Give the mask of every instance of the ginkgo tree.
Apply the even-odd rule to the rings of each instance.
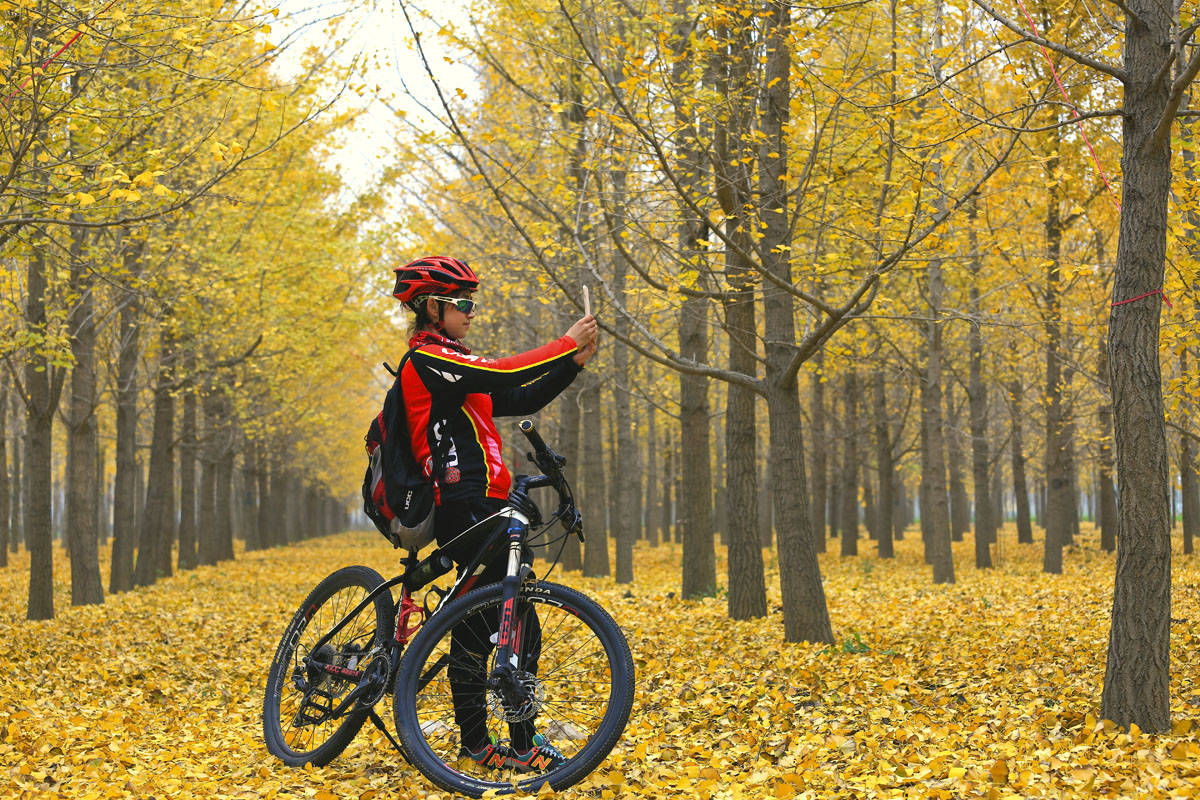
[[[726,499],[742,529],[732,531],[731,548],[750,557],[746,568],[731,566],[730,604],[735,615],[761,597],[761,568],[755,580],[754,444],[753,395],[767,398],[773,486],[803,481],[796,372],[836,331],[867,310],[879,291],[880,279],[911,255],[1003,165],[1016,135],[969,135],[953,113],[915,112],[932,76],[891,60],[892,38],[878,35],[876,10],[790,12],[778,3],[759,6],[640,7],[628,18],[600,26],[585,7],[514,5],[496,9],[501,19],[555,20],[537,29],[521,27],[521,39],[539,41],[533,53],[560,52],[584,78],[576,82],[509,42],[508,27],[497,27],[476,55],[482,70],[495,69],[506,104],[490,98],[490,108],[519,106],[527,133],[516,138],[511,116],[503,121],[509,133],[466,111],[444,90],[444,115],[460,149],[457,162],[493,193],[499,212],[522,233],[527,256],[536,260],[555,283],[577,296],[546,231],[558,230],[571,245],[572,257],[609,302],[609,331],[645,358],[686,374],[728,382]],[[773,492],[783,571],[785,621],[789,638],[828,640],[830,635],[802,492]],[[643,319],[662,297],[691,298],[723,309],[729,367],[714,366],[707,352],[681,357],[675,334],[653,329]],[[536,158],[538,144],[556,133],[557,108],[578,104],[586,146],[575,170],[587,191],[564,207],[563,172]],[[947,177],[936,204],[920,192],[939,140],[952,140],[958,149],[935,156],[963,161],[962,154],[975,151],[977,169]],[[667,246],[669,232],[690,218],[700,224],[688,251]],[[829,48],[811,48],[793,59],[796,40],[830,39]],[[903,75],[894,103],[886,103],[889,83],[871,76]],[[922,38],[923,16],[907,12],[902,23]],[[618,290],[621,275],[636,276],[637,290]],[[903,56],[918,65],[928,57],[912,47]],[[613,161],[629,161],[637,167],[613,170]],[[668,31],[690,45],[672,47]],[[817,267],[793,273],[797,261]],[[764,334],[755,309],[762,302]],[[874,144],[859,140],[875,132]]]
[[[79,10],[42,3],[23,4],[4,41],[9,113],[4,120],[10,168],[0,187],[0,233],[6,268],[5,343],[6,377],[26,408],[25,479],[30,487],[23,528],[31,553],[29,617],[52,617],[51,428],[62,388],[69,382],[67,488],[73,603],[101,601],[94,511],[106,471],[96,446],[102,425],[115,424],[114,542],[109,590],[120,591],[170,573],[175,526],[175,397],[184,396],[182,452],[203,457],[198,504],[192,486],[183,485],[180,501],[201,519],[185,520],[184,566],[198,539],[206,555],[232,557],[233,470],[251,413],[237,403],[243,391],[236,378],[256,353],[270,386],[286,384],[281,364],[296,356],[292,369],[311,369],[335,383],[329,347],[355,342],[348,331],[375,330],[371,296],[365,295],[371,198],[346,208],[342,185],[326,164],[330,143],[351,118],[324,114],[354,69],[352,64],[329,71],[322,52],[312,52],[295,81],[287,84],[271,71],[280,51],[268,39],[275,12],[248,7],[231,11],[218,3],[184,2]],[[331,461],[312,449],[295,469],[317,505],[352,481],[348,457]],[[362,408],[362,393],[282,392],[270,389],[277,399]],[[294,408],[292,423],[348,427],[355,415],[322,409],[306,416]],[[150,458],[145,497],[139,496],[138,440],[148,433]],[[306,314],[278,305],[270,291],[290,284]],[[208,414],[197,442],[196,401]],[[16,263],[28,264],[23,280],[16,280]],[[321,433],[290,437],[300,445]],[[111,373],[101,369],[111,351]]]

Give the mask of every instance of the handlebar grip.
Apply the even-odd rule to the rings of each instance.
[[[538,454],[548,453],[548,448],[544,441],[536,429],[532,420],[526,419],[519,422],[518,427],[528,440]]]

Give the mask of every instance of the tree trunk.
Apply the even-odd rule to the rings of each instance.
[[[1065,426],[1064,443],[1066,447],[1066,455],[1068,464],[1070,503],[1068,507],[1069,519],[1068,535],[1065,544],[1069,546],[1074,545],[1080,535],[1080,508],[1082,497],[1082,493],[1080,489],[1079,466],[1075,441],[1076,426],[1072,417],[1068,413],[1068,418]]]
[[[773,498],[784,622],[785,641],[834,642],[817,557],[811,511],[804,506],[808,498],[797,373],[787,373],[795,338],[793,297],[770,281],[764,284],[765,327],[773,333],[766,341],[766,385],[770,444],[768,466]],[[762,195],[763,265],[768,273],[786,284],[792,281],[790,258],[791,234],[787,210],[787,139],[785,133],[789,115],[790,35],[790,7],[786,4],[770,5],[762,126],[766,139],[759,157],[760,168],[759,187]]]
[[[858,495],[858,487],[857,406],[858,385],[856,372],[851,368],[843,378],[843,414],[842,463],[840,495],[842,503],[840,516],[841,540],[840,555],[845,556],[853,556],[859,554],[857,549],[859,508]]]
[[[676,471],[673,464],[677,452],[668,436],[665,445],[665,452],[663,458],[661,521],[661,528],[664,543],[676,542],[680,540],[678,535],[674,533],[674,509],[672,488],[674,483]]]
[[[990,544],[995,541],[997,525],[994,515],[988,471],[989,460],[986,425],[986,390],[978,379],[973,360],[972,367],[971,407],[972,463],[975,503],[975,525],[974,542],[976,569],[987,569],[992,567]]]
[[[647,445],[645,483],[646,496],[645,505],[645,537],[650,547],[656,547],[659,543],[662,519],[661,508],[655,498],[659,488],[659,475],[665,450],[659,445],[657,426],[657,411],[652,405],[647,407],[647,434],[645,438]]]
[[[581,376],[564,393],[560,400],[562,436],[560,442],[562,455],[568,460],[566,468],[573,481],[582,477],[584,468],[581,463],[580,446],[581,408],[582,398],[581,387],[587,380]],[[569,536],[563,544],[561,563],[565,570],[582,570],[582,548],[577,536]],[[585,516],[585,530],[591,529]]]
[[[715,194],[725,216],[726,235],[739,246],[725,251],[725,279],[729,288],[724,297],[729,370],[754,377],[758,369],[755,293],[758,277],[746,254],[753,251],[752,230],[757,224],[748,211],[753,205],[752,188],[755,146],[749,136],[753,123],[755,101],[749,67],[753,57],[752,24],[743,18],[721,26],[709,64],[725,111],[714,120],[713,171]],[[726,386],[725,443],[726,511],[727,519],[729,612],[735,619],[765,615],[765,586],[757,530],[755,451],[756,437],[754,390],[744,385],[731,383]]]
[[[874,489],[868,464],[865,460],[860,463],[860,476],[863,498],[862,503],[864,523],[866,527],[868,538],[877,543],[879,538],[878,529],[878,518],[874,495]]]
[[[729,501],[727,491],[716,491],[712,499],[712,513],[713,527],[720,545],[728,548],[730,543]],[[711,441],[713,442],[715,463],[726,467],[721,472],[720,478],[728,479],[728,467],[726,431],[723,415],[714,413],[710,418],[711,426]],[[728,414],[728,396],[727,386],[718,385],[712,388],[717,394],[717,407],[725,407]],[[724,397],[719,396],[724,391]]]
[[[1185,434],[1182,438],[1180,452],[1181,476],[1183,553],[1188,556],[1194,552],[1194,540],[1200,533],[1200,477],[1197,473],[1197,452],[1195,444],[1191,438]]]
[[[913,521],[912,513],[913,507],[909,497],[907,485],[900,478],[898,474],[894,469],[892,482],[896,500],[894,506],[893,528],[896,540],[903,540],[905,530]]]
[[[274,545],[281,546],[289,543],[290,522],[287,507],[288,476],[284,467],[285,460],[282,453],[276,449],[270,464],[270,503],[272,511],[272,524],[270,538]],[[577,544],[579,539],[572,537]]]
[[[24,487],[25,482],[22,460],[24,437],[21,413],[21,401],[19,395],[13,394],[12,440],[12,467],[9,536],[9,552],[15,554],[19,551],[20,542],[23,541],[25,496]]]
[[[261,497],[257,494],[260,483],[259,474],[261,470],[257,440],[244,439],[244,454],[242,502],[245,547],[248,552],[264,548],[259,527],[259,510],[262,506]],[[322,518],[325,523],[326,531],[331,532],[332,525],[328,514],[323,514]]]
[[[1023,413],[1022,409],[1023,389],[1019,380],[1013,380],[1009,386],[1010,407],[1012,428],[1011,433],[1012,470],[1016,512],[1016,519],[1018,534],[1018,543],[1033,543],[1033,539],[1028,487],[1025,468],[1026,459],[1023,452],[1022,431]]]
[[[218,549],[218,560],[230,560],[234,559],[233,537],[233,521],[234,505],[233,476],[235,455],[233,437],[232,407],[228,398],[220,396],[220,425],[217,435],[217,459],[215,479]],[[315,521],[310,514],[303,520],[309,528]]]
[[[1168,514],[1168,463],[1159,356],[1159,328],[1164,275],[1168,197],[1171,189],[1170,135],[1155,138],[1155,131],[1167,107],[1171,75],[1160,67],[1171,57],[1172,21],[1168,5],[1148,0],[1129,0],[1125,32],[1125,66],[1127,74],[1123,106],[1122,211],[1109,327],[1110,377],[1114,404],[1116,463],[1119,486],[1118,548],[1113,605],[1101,714],[1122,726],[1134,724],[1151,734],[1170,730],[1169,666],[1171,555]]]
[[[260,439],[253,442],[253,446],[256,452],[256,468],[255,476],[258,502],[256,527],[259,539],[259,546],[265,549],[275,546],[272,524],[272,509],[270,493],[269,468],[269,461],[265,441]]]
[[[812,469],[811,474],[811,502],[810,509],[812,520],[813,543],[817,552],[822,553],[826,551],[826,511],[828,499],[827,470],[828,435],[824,393],[824,379],[823,375],[824,355],[823,349],[815,355],[816,369],[810,377],[810,399],[813,424],[813,446],[811,450]]]
[[[634,580],[633,546],[639,535],[638,520],[640,483],[636,478],[640,473],[632,426],[630,355],[628,346],[620,340],[630,338],[631,324],[625,315],[619,313],[614,321],[618,340],[613,346],[613,364],[616,447],[613,461],[614,473],[623,477],[613,481],[611,489],[616,513],[612,515],[611,524],[616,540],[616,582],[624,584]],[[618,240],[624,235],[627,224],[626,199],[626,175],[623,169],[614,169],[609,173],[612,184],[613,234]],[[624,307],[627,266],[623,252],[614,246],[611,289],[617,305]]]
[[[946,433],[949,475],[951,523],[952,541],[963,541],[965,535],[971,526],[971,516],[964,478],[965,465],[960,424],[960,407],[952,390],[947,398],[950,411],[950,418],[945,429]]]
[[[81,261],[85,234],[81,227],[71,226],[70,266],[73,290],[78,298],[68,323],[71,334],[71,347],[75,363],[71,373],[70,403],[67,415],[68,435],[67,484],[68,491],[67,526],[71,567],[72,605],[103,603],[103,589],[99,566],[97,516],[95,506],[95,488],[100,482],[97,465],[99,447],[96,411],[97,406],[95,301],[90,268]],[[73,87],[78,79],[72,77]]]
[[[201,404],[204,420],[203,444],[202,448],[199,508],[198,549],[199,563],[203,565],[215,565],[220,559],[217,502],[217,463],[219,459],[218,425],[219,401],[210,390],[203,398]],[[288,503],[295,502],[296,498],[289,498]]]
[[[727,579],[729,616],[734,619],[747,619],[766,616],[766,600],[762,553],[759,543],[757,511],[756,431],[755,392],[742,386],[729,383],[725,417],[726,485],[723,499],[726,504],[725,523],[728,546],[728,570]],[[755,348],[755,302],[747,264],[734,267],[727,263],[727,272],[733,285],[738,286],[736,298],[726,303],[726,328],[729,333],[729,367],[732,372],[754,374],[758,363]]]
[[[602,448],[596,448],[589,456],[583,467],[583,490],[585,508],[599,519],[599,524],[593,523],[585,528],[586,536],[583,555],[583,574],[587,577],[609,576],[608,531],[604,521],[606,502],[606,479]],[[582,419],[583,441],[592,442],[602,441],[602,412],[600,404],[600,383],[596,376],[592,375],[582,393]]]
[[[162,321],[160,329],[160,357],[154,392],[154,417],[146,494],[134,578],[135,585],[144,586],[155,583],[159,575],[170,576],[170,557],[174,534],[174,419],[175,411],[173,398],[175,349],[169,312]]]
[[[675,493],[678,506],[677,536],[681,536],[683,544],[682,563],[682,595],[686,598],[715,594],[716,588],[716,565],[711,513],[712,504],[708,386],[708,378],[680,373],[680,438],[679,457],[683,494]],[[702,362],[708,355],[707,328],[707,300],[697,298],[684,300],[680,314],[680,356]],[[669,483],[676,475],[667,475]]]
[[[49,288],[49,268],[42,245],[34,245],[27,272],[26,329],[29,335],[43,338],[47,345],[29,347],[26,354],[25,374],[26,402],[26,468],[29,492],[24,525],[30,557],[27,618],[33,620],[52,619],[54,615],[53,595],[52,458],[53,439],[52,427],[62,385],[61,371],[52,366],[47,351],[49,333],[46,304]],[[34,241],[43,237],[43,231],[31,231]]]
[[[815,544],[818,536],[812,528],[812,512],[804,506],[809,496],[804,467],[804,446],[798,374],[787,372],[796,339],[793,297],[770,280],[763,285],[764,324],[774,335],[767,337],[767,416],[769,439],[769,486],[773,488],[776,547],[779,553],[779,577],[784,615],[784,639],[788,642],[834,642]],[[758,183],[762,197],[762,260],[767,272],[784,284],[792,282],[790,246],[792,239],[787,210],[787,141],[788,99],[790,95],[791,51],[787,43],[791,33],[790,7],[783,3],[770,6],[767,36],[767,63],[763,89],[762,131],[767,136],[760,153]]]
[[[921,516],[923,529],[927,538],[927,559],[933,568],[934,583],[954,583],[954,576],[947,486],[942,401],[942,329],[940,310],[943,287],[940,260],[935,259],[929,263],[928,273],[929,319],[925,327],[926,364],[921,373],[921,393],[923,471],[921,478]]]
[[[1062,574],[1062,549],[1068,543],[1071,533],[1071,486],[1064,390],[1064,379],[1060,352],[1064,344],[1061,329],[1060,255],[1063,230],[1058,205],[1059,190],[1055,188],[1048,203],[1045,225],[1046,239],[1046,280],[1044,296],[1045,305],[1046,365],[1045,395],[1046,399],[1045,470],[1047,493],[1044,510],[1045,536],[1043,570],[1048,573]],[[1044,168],[1056,188],[1059,184],[1056,176],[1059,162],[1056,146],[1048,158]]]
[[[873,374],[873,388],[876,455],[879,489],[879,535],[877,544],[879,558],[894,558],[893,530],[896,504],[894,488],[894,468],[885,377],[883,369],[876,369]]]
[[[179,451],[180,510],[178,568],[182,570],[195,568],[199,562],[197,546],[197,516],[196,475],[197,453],[197,397],[191,381],[196,369],[195,357],[192,342],[185,344],[183,366],[187,379],[180,422]]]
[[[9,470],[7,453],[8,447],[8,410],[10,399],[10,392],[7,383],[0,381],[0,568],[8,567],[11,525],[10,520],[10,510],[11,492],[9,480]]]
[[[109,593],[113,594],[133,588],[134,548],[138,529],[135,509],[138,504],[137,487],[139,467],[136,456],[137,440],[137,402],[138,396],[137,371],[140,354],[140,315],[139,294],[136,287],[142,268],[141,256],[144,243],[126,239],[123,264],[131,285],[120,301],[118,373],[116,389],[116,428],[114,496],[113,505],[113,544],[111,560]]]
[[[772,505],[772,492],[770,487],[769,464],[759,462],[757,485],[758,540],[760,548],[766,549],[771,547],[773,543],[773,529],[774,523]]]
[[[981,267],[976,232],[977,202],[972,198],[970,209],[971,270],[969,347],[970,359],[968,391],[975,507],[975,545],[976,567],[980,569],[992,568],[990,544],[995,541],[999,523],[990,492],[988,470],[990,462],[988,431],[987,389],[983,382],[983,340],[980,322],[982,315],[978,277]]]

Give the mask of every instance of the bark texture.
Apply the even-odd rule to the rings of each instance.
[[[814,546],[817,552],[826,552],[826,531],[828,494],[827,475],[828,470],[827,459],[828,444],[826,410],[824,392],[825,386],[822,372],[824,357],[823,350],[815,356],[816,367],[810,379],[810,398],[813,433],[813,446],[811,450],[811,500],[810,504],[812,537]]]
[[[1029,489],[1026,473],[1026,461],[1023,448],[1022,432],[1023,412],[1022,408],[1023,388],[1019,380],[1013,380],[1008,388],[1011,422],[1011,462],[1016,511],[1016,519],[1018,535],[1018,543],[1033,543],[1032,522],[1029,497]]]
[[[764,308],[766,327],[773,332],[766,344],[766,372],[769,437],[769,484],[779,490],[773,492],[785,636],[786,641],[834,642],[814,543],[817,536],[811,528],[813,516],[805,504],[808,495],[797,375],[786,370],[795,336],[793,299],[769,280],[764,287]],[[790,8],[786,3],[773,4],[768,20],[767,53],[762,127],[768,138],[760,155],[760,188],[763,198],[763,240],[764,266],[768,274],[786,283],[792,280],[790,258],[791,233],[788,222],[787,157],[787,140],[784,132],[788,122],[790,65]]]
[[[71,232],[71,277],[73,292],[78,298],[67,323],[71,334],[71,347],[75,363],[71,373],[69,406],[67,410],[68,438],[67,482],[67,534],[71,567],[71,605],[99,604],[103,602],[103,589],[99,566],[98,535],[95,488],[100,484],[98,428],[95,412],[98,404],[96,370],[96,329],[94,291],[90,266],[84,263],[82,251],[86,236],[81,227],[73,226]]]
[[[844,435],[842,444],[841,499],[840,525],[841,531],[841,541],[840,554],[844,556],[853,556],[858,554],[858,524],[859,520],[858,479],[859,461],[857,427],[857,407],[858,385],[856,372],[852,369],[845,374],[843,381],[843,423]]]
[[[133,562],[137,528],[135,509],[138,505],[137,488],[139,466],[136,459],[137,437],[137,372],[140,353],[141,312],[137,292],[129,291],[122,297],[119,315],[118,362],[116,394],[116,428],[113,527],[109,593],[117,593],[133,588]],[[131,281],[136,281],[142,270],[140,242],[126,241],[123,265]]]
[[[887,402],[886,379],[882,370],[876,370],[873,374],[873,404],[875,431],[876,459],[878,471],[879,495],[879,526],[877,544],[879,558],[894,558],[893,526],[896,517],[895,470]]]
[[[1134,723],[1147,732],[1162,732],[1170,729],[1169,664],[1171,569],[1168,462],[1159,356],[1159,330],[1164,276],[1168,197],[1171,187],[1170,136],[1154,136],[1168,106],[1170,75],[1160,70],[1170,57],[1172,20],[1168,6],[1151,0],[1129,0],[1125,39],[1126,82],[1123,107],[1122,210],[1109,330],[1109,365],[1114,407],[1116,463],[1119,479],[1119,525],[1113,608],[1101,709],[1102,715],[1125,727]]]

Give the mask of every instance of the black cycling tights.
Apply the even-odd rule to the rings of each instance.
[[[448,673],[454,705],[456,722],[460,729],[462,745],[477,752],[488,743],[486,685],[489,657],[494,649],[499,626],[499,606],[493,606],[483,613],[473,615],[452,630]],[[438,508],[436,520],[436,532],[439,545],[446,545],[460,532],[503,507],[506,502],[491,498],[480,498],[469,503],[461,502]],[[541,626],[533,606],[518,604],[514,614],[514,623],[519,634],[520,645],[518,651],[521,669],[535,676],[541,649]],[[489,525],[477,533],[454,542],[445,548],[461,570],[475,555],[493,531]],[[477,587],[499,582],[505,575],[507,564],[507,547],[501,547],[471,585]],[[512,748],[523,752],[532,747],[532,738],[535,732],[535,719],[509,725]],[[500,519],[497,524],[507,525],[508,519]]]

